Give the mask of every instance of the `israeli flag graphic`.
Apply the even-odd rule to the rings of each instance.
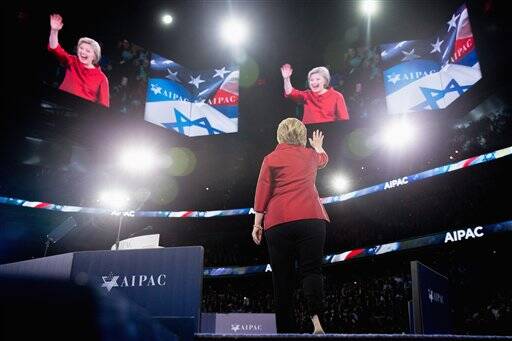
[[[467,8],[463,4],[452,16],[442,31],[428,40],[413,40],[381,45],[381,55],[388,113],[397,114],[419,111],[442,109],[447,107],[456,99],[461,96],[482,77],[469,20]]]
[[[156,54],[152,54],[146,97],[145,120],[187,136],[199,136],[238,132],[239,75],[239,67],[234,65],[220,67],[209,70],[198,72],[190,70],[174,62]]]

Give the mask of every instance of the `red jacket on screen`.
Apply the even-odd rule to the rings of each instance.
[[[338,120],[348,120],[349,116],[343,95],[331,87],[325,93],[318,95],[310,90],[302,91],[293,88],[291,94],[285,96],[300,104],[304,104],[304,111],[302,120],[304,124],[319,123],[330,122]]]
[[[53,53],[66,68],[65,78],[59,88],[64,91],[71,93],[93,102],[97,102],[109,108],[109,87],[108,80],[98,65],[91,69],[85,67],[85,65],[79,61],[78,57],[67,53],[59,44],[54,50],[48,44],[48,50]]]

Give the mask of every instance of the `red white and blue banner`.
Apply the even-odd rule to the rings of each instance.
[[[379,256],[380,255],[431,246],[450,244],[457,243],[484,238],[489,235],[493,235],[501,233],[512,233],[512,220],[500,222],[499,223],[446,230],[446,231],[425,236],[405,240],[346,251],[339,254],[333,254],[324,256],[323,265],[349,261],[356,259]],[[204,277],[211,277],[237,276],[271,272],[272,270],[270,263],[250,266],[240,267],[213,267],[204,269]]]
[[[225,65],[209,70],[201,71],[190,70],[171,60],[162,57],[156,54],[152,54],[150,66],[150,77],[147,85],[145,115],[145,120],[187,136],[195,136],[212,135],[226,133],[233,133],[238,131],[239,75],[239,66]]]
[[[200,211],[191,210],[185,211],[116,211],[111,209],[103,208],[86,207],[63,205],[45,202],[33,201],[10,197],[0,196],[0,204],[33,208],[72,213],[101,214],[106,214],[116,216],[139,217],[180,218],[209,218],[221,216],[248,215],[254,213],[253,208],[241,208],[222,210]],[[445,174],[512,155],[512,146],[463,160],[458,162],[438,167],[414,174],[394,179],[378,184],[335,196],[321,198],[322,204],[332,204],[344,202],[344,201],[378,192],[395,189],[419,181],[435,176]]]
[[[442,109],[447,107],[476,83],[482,77],[466,5],[462,5],[451,17],[446,23],[446,27],[429,40],[410,40],[381,45],[381,55],[387,104],[389,114],[399,114],[418,111]]]

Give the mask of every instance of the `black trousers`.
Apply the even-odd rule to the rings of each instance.
[[[278,333],[285,333],[296,332],[296,326],[293,316],[293,308],[295,261],[297,262],[301,282],[308,307],[309,316],[323,313],[324,299],[322,269],[322,263],[326,232],[326,221],[318,219],[308,219],[289,222],[275,226],[265,232],[270,258],[274,290],[274,295],[277,329]]]

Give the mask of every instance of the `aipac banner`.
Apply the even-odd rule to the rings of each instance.
[[[190,70],[170,60],[164,58],[156,54],[152,54],[150,69],[150,76],[147,87],[145,114],[145,120],[168,129],[172,129],[187,136],[199,136],[238,132],[239,71],[238,66],[223,66],[219,68],[200,72]]]
[[[446,22],[447,27],[429,40],[413,40],[381,45],[381,54],[388,112],[392,114],[441,109],[448,107],[453,101],[462,95],[482,77],[478,60],[466,5],[462,5],[452,16],[450,20]]]

